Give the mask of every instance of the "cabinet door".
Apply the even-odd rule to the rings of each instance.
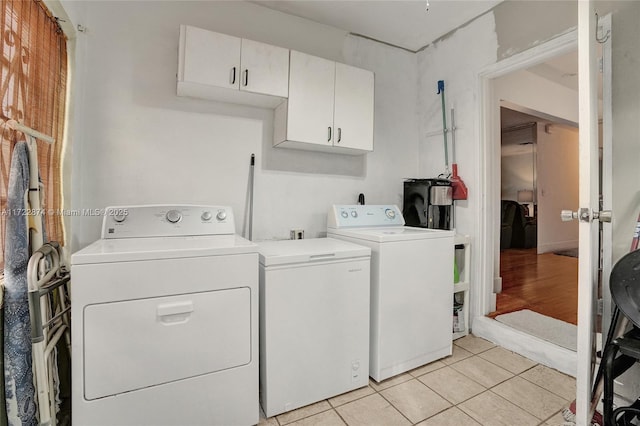
[[[373,151],[374,87],[374,76],[372,72],[336,62],[334,123],[335,133],[334,146],[369,151]]]
[[[181,50],[179,80],[186,82],[202,84],[212,86],[231,88],[239,88],[240,76],[240,57],[241,39],[234,37],[189,26],[181,26]]]
[[[289,50],[287,49],[250,40],[242,39],[241,60],[240,90],[282,97],[288,97],[289,55]]]
[[[330,146],[333,144],[333,116],[334,94],[335,62],[291,50],[290,61],[290,67],[287,133],[287,140]]]

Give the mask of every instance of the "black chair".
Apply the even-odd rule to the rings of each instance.
[[[501,240],[501,249],[508,248],[532,248],[537,246],[537,224],[535,219],[527,217],[526,211],[526,207],[512,200],[502,200],[502,217]]]
[[[513,236],[513,227],[516,214],[516,202],[509,200],[502,200],[501,207],[501,224],[500,245],[500,249],[506,249],[511,248],[511,243]]]
[[[613,409],[614,379],[624,373],[640,359],[640,305],[640,250],[635,250],[621,258],[612,269],[610,280],[610,290],[615,306],[612,317],[612,321],[603,352],[602,364],[596,379],[597,384],[601,374],[604,383],[603,416],[605,426],[613,425],[620,426],[631,425],[635,418],[640,418],[640,399],[636,401],[630,406]],[[614,330],[623,329],[628,322],[622,320],[623,316],[633,323],[633,327],[621,336],[616,338]]]

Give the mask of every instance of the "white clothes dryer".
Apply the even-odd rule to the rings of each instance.
[[[452,320],[454,253],[454,231],[406,227],[400,210],[394,205],[334,205],[328,214],[327,236],[371,247],[371,315],[370,338],[370,376],[378,382],[452,354]]]
[[[103,223],[102,238],[72,255],[72,421],[78,425],[250,425],[258,423],[258,257],[256,245],[236,235],[232,208],[217,206],[160,206],[108,207]]]

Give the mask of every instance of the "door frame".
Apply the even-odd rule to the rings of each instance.
[[[578,49],[578,30],[574,29],[548,41],[481,69],[477,74],[477,133],[479,137],[478,155],[481,159],[477,176],[482,196],[479,202],[480,206],[476,224],[478,231],[478,255],[476,269],[476,275],[479,279],[478,291],[473,297],[471,308],[472,328],[475,336],[487,338],[505,348],[521,354],[537,362],[547,365],[572,376],[576,375],[577,356],[575,352],[517,331],[485,316],[496,309],[496,294],[501,288],[501,279],[499,275],[500,259],[499,235],[500,231],[500,200],[501,176],[499,100],[495,99],[494,80],[498,77],[542,63],[549,59]]]
[[[575,29],[546,42],[488,66],[478,72],[478,104],[477,133],[480,137],[479,148],[481,159],[478,178],[481,190],[480,213],[477,217],[479,255],[477,273],[480,278],[479,293],[475,298],[473,306],[474,321],[495,309],[495,288],[500,288],[499,275],[499,262],[500,200],[500,130],[499,101],[494,98],[493,80],[509,73],[536,65],[556,56],[577,50],[578,46],[578,33]]]

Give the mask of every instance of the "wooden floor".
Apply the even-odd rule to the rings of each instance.
[[[536,248],[530,249],[509,249],[501,251],[500,272],[501,272],[503,289],[497,296],[497,311],[487,315],[492,318],[500,314],[526,309],[573,324],[577,324],[577,277],[578,259],[576,258],[548,253],[537,255]]]

